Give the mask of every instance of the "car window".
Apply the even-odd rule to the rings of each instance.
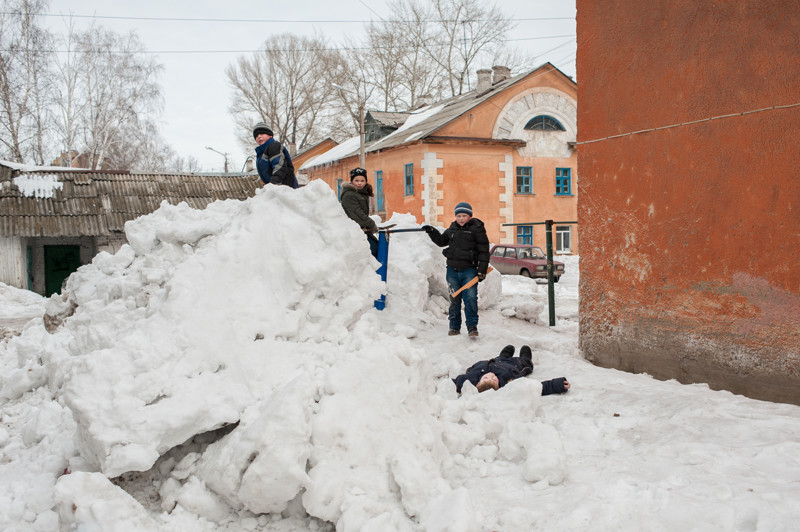
[[[531,258],[531,252],[530,248],[523,248],[519,249],[518,257],[521,259],[527,259]]]
[[[546,256],[543,251],[539,248],[537,247],[533,247],[535,248],[531,248],[532,253],[534,258],[546,258]]]
[[[505,247],[497,247],[493,250],[492,254],[493,256],[502,257],[505,250]]]
[[[514,248],[507,248],[506,250],[505,257],[508,258],[516,258],[516,249]]]

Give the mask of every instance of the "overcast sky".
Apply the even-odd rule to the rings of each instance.
[[[74,15],[79,28],[95,23],[118,32],[136,31],[149,52],[155,52],[164,69],[161,80],[165,102],[161,122],[162,134],[174,149],[185,158],[191,155],[197,158],[205,171],[223,170],[224,157],[205,147],[229,153],[230,169],[238,172],[251,152],[243,149],[235,139],[233,122],[228,111],[231,92],[224,73],[225,67],[241,55],[250,55],[271,35],[286,32],[301,34],[324,33],[333,44],[340,45],[345,34],[357,39],[366,22],[389,14],[388,2],[371,0],[301,0],[286,2],[196,0],[190,1],[138,0],[134,2],[87,0],[54,0],[49,10],[51,14]],[[510,44],[538,57],[532,67],[550,60],[567,75],[575,77],[575,0],[503,0],[496,4],[516,21],[516,27],[509,36]],[[46,17],[45,22],[55,31],[64,33],[67,18]],[[176,20],[200,18],[235,20],[239,22]],[[281,20],[285,22],[249,22],[254,19]],[[525,20],[554,18],[567,16],[569,20]],[[135,17],[166,19],[162,20],[142,20]],[[87,16],[131,18],[82,18]],[[489,68],[493,65],[479,65],[475,68]]]

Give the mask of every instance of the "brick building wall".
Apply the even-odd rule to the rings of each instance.
[[[712,3],[683,0],[646,4],[578,0],[578,164],[580,172],[578,212],[581,231],[580,342],[585,356],[596,364],[686,382],[700,382],[757,398],[800,404],[800,265],[796,256],[800,246],[800,87],[800,3],[736,0]]]

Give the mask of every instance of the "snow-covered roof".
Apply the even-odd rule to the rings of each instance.
[[[560,72],[556,67],[548,62],[529,71],[493,84],[489,89],[478,93],[477,89],[436,103],[405,114],[408,116],[399,128],[388,135],[366,145],[365,149],[367,153],[381,150],[426,138],[453,120],[467,112],[546,66]],[[303,165],[303,169],[330,163],[355,155],[358,150],[359,137],[353,137],[338,147],[318,157],[308,161]],[[379,112],[369,111],[373,117],[382,116]],[[343,148],[346,144],[350,149]]]
[[[344,141],[340,144],[321,154],[310,159],[301,166],[300,170],[316,166],[319,166],[350,157],[358,153],[360,146],[360,136],[355,136]]]
[[[90,170],[85,168],[79,168],[56,166],[47,166],[33,165],[8,161],[0,159],[0,166],[4,166],[16,170],[27,172],[57,171],[61,172],[64,171],[85,171]]]
[[[154,211],[165,201],[171,204],[186,202],[189,206],[200,209],[219,199],[245,199],[253,196],[260,187],[254,174],[145,174],[79,170],[56,167],[43,167],[15,164],[0,170],[0,236],[31,237],[93,236],[121,234],[126,221]]]

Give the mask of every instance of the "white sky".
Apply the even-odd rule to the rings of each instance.
[[[153,52],[182,51],[219,51],[214,53],[159,53],[158,58],[164,67],[162,82],[165,104],[162,119],[162,134],[182,157],[194,155],[206,171],[222,171],[224,157],[204,148],[209,146],[220,152],[230,153],[231,171],[239,171],[250,152],[245,152],[236,141],[233,123],[229,114],[230,90],[223,70],[238,57],[255,51],[269,36],[280,33],[310,34],[316,31],[329,37],[333,44],[340,45],[345,35],[356,37],[363,27],[363,22],[340,22],[369,20],[389,14],[387,1],[345,0],[334,2],[317,0],[274,3],[205,0],[168,2],[151,0],[132,2],[85,0],[53,0],[49,12],[55,14],[91,15],[109,17],[204,18],[234,20],[277,20],[306,22],[217,22],[165,20],[96,19],[97,24],[119,32],[135,30],[148,50]],[[575,77],[575,0],[505,0],[497,4],[518,23],[508,39],[515,39],[511,44],[539,57],[532,67],[550,60],[567,75]],[[64,32],[67,20],[48,16],[45,20],[56,31]],[[76,18],[77,27],[86,27],[92,19]],[[568,16],[570,20],[522,20]],[[537,39],[531,37],[564,36],[570,37]]]

